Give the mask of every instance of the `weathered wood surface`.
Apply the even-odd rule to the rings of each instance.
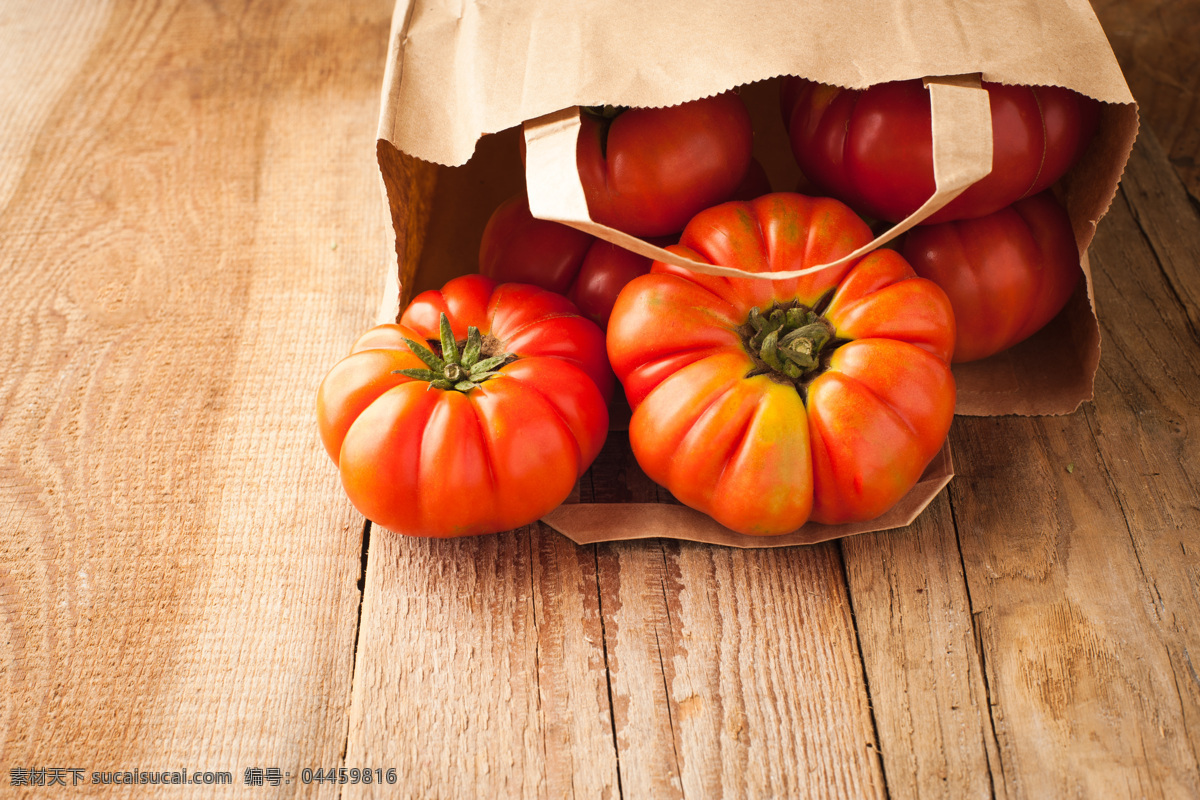
[[[343,9],[341,4],[57,3],[33,0],[0,8],[0,130],[0,351],[0,796],[22,796],[10,770],[81,769],[84,782],[96,771],[230,771],[234,786],[176,787],[179,797],[243,795],[243,769],[340,763],[345,746],[360,590],[362,519],[342,501],[315,434],[311,403],[320,376],[375,308],[388,231],[373,159],[373,119],[391,10],[385,2]],[[31,791],[43,795],[153,796],[146,787],[71,786]],[[309,793],[333,797],[338,789],[327,785]]]
[[[1190,434],[1200,428],[1200,224],[1195,202],[1195,47],[1184,47],[1195,7],[1183,2],[1099,4],[1142,107],[1145,130],[1091,252],[1104,345],[1095,399],[1067,418],[958,418],[952,431],[957,477],[912,527],[808,548],[749,552],[657,541],[578,547],[541,525],[474,540],[426,543],[363,530],[316,438],[310,403],[321,375],[373,319],[392,246],[375,162],[374,129],[391,3],[20,3],[0,10],[0,311],[0,708],[0,796],[156,796],[144,787],[17,788],[12,769],[149,770],[230,771],[233,787],[177,787],[178,796],[625,797],[1200,797],[1200,680],[1196,672],[1200,457]],[[302,784],[303,768],[396,768],[395,786]],[[280,767],[291,785],[247,787],[245,769]],[[632,480],[629,501],[658,496],[653,484]],[[584,484],[585,499],[613,498],[614,486]]]
[[[1093,4],[1141,111],[1142,118],[1162,144],[1164,152],[1193,198],[1200,202],[1200,45],[1200,5],[1192,0],[1093,0]]]

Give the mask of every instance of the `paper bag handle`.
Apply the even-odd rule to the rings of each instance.
[[[924,79],[930,94],[935,192],[918,210],[867,244],[836,261],[796,270],[753,273],[685,258],[591,219],[578,170],[576,152],[581,123],[579,107],[573,107],[526,122],[523,129],[526,145],[526,179],[530,211],[534,217],[563,223],[649,258],[702,273],[730,277],[751,277],[763,279],[789,279],[854,261],[896,237],[942,208],[974,183],[992,172],[992,132],[989,95],[981,86],[979,74]]]

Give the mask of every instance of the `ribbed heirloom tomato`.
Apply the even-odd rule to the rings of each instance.
[[[918,209],[934,193],[931,112],[928,90],[917,80],[877,84],[859,92],[792,77],[782,83],[781,104],[794,156],[805,175],[823,189],[861,212],[895,223]],[[931,223],[983,216],[1043,190],[1064,175],[1090,141],[1100,115],[1097,101],[1061,87],[1014,86],[983,82],[989,94],[993,135],[993,171],[926,220]]]
[[[417,536],[449,537],[495,532],[531,523],[561,503],[600,450],[608,428],[607,400],[613,385],[605,354],[603,334],[595,324],[579,316],[571,302],[549,291],[523,284],[498,284],[482,276],[469,274],[415,298],[396,325],[380,325],[367,332],[325,378],[318,392],[317,413],[322,441],[338,467],[347,496],[367,518],[397,532]]]
[[[896,251],[878,250],[850,264],[784,280],[710,276],[656,261],[650,274],[631,281],[618,298],[607,331],[608,355],[634,411],[629,430],[633,452],[648,476],[669,489],[679,500],[743,534],[769,535],[793,531],[808,521],[839,523],[872,519],[889,509],[914,485],[945,440],[953,415],[956,388],[948,365],[955,341],[954,319],[947,296],[934,284],[917,276]],[[674,251],[694,260],[755,272],[796,270],[834,261],[873,239],[868,226],[839,201],[780,193],[745,202],[731,202],[700,213],[688,225]]]
[[[906,235],[901,251],[918,274],[937,283],[949,296],[957,322],[957,336],[953,362],[965,362],[984,358],[1009,348],[1040,330],[1065,306],[1082,276],[1079,253],[1068,214],[1047,191],[980,218],[917,227]]]
[[[696,212],[731,198],[750,168],[753,133],[749,114],[738,94],[727,92],[666,108],[605,109],[584,113],[577,149],[578,168],[591,216],[598,222],[637,236],[651,237],[677,233]]]
[[[629,280],[650,270],[649,259],[561,223],[533,218],[524,195],[518,195],[502,203],[491,216],[484,231],[480,251],[480,273],[499,281],[530,283],[563,295],[574,302],[582,314],[604,328],[618,293]]]

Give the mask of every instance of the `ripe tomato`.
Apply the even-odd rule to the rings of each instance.
[[[953,362],[965,362],[984,358],[1024,340],[1047,324],[1066,305],[1081,277],[1079,254],[1068,215],[1049,192],[1043,192],[985,217],[914,228],[905,238],[901,250],[918,274],[938,284],[948,294],[958,324]]]
[[[728,199],[749,201],[772,192],[770,180],[765,169],[757,158],[752,158],[745,175]]]
[[[885,512],[910,490],[944,442],[953,416],[956,388],[948,365],[954,342],[954,322],[949,302],[937,285],[916,276],[896,251],[878,250],[850,264],[787,280],[713,277],[656,261],[650,274],[634,279],[619,296],[606,334],[610,359],[634,410],[629,429],[633,451],[644,471],[682,501],[741,534],[769,535],[793,531],[808,521],[839,523],[871,519]],[[689,223],[674,251],[696,260],[756,272],[794,270],[835,260],[873,239],[869,228],[839,201],[779,193],[748,202],[731,202],[702,212]]]
[[[584,113],[577,151],[578,169],[593,220],[636,236],[649,237],[678,233],[695,213],[729,198],[745,177],[751,160],[752,130],[748,112],[738,94],[729,92],[666,108],[610,109]]]
[[[650,270],[650,260],[566,225],[532,217],[526,197],[519,195],[504,202],[493,213],[484,231],[480,252],[480,273],[502,282],[530,283],[566,296],[575,303],[583,315],[605,328],[616,296],[629,280]]]
[[[934,192],[930,100],[920,80],[878,84],[860,92],[790,77],[782,83],[781,103],[794,155],[802,171],[820,187],[867,215],[896,223],[920,207]],[[993,171],[928,219],[928,223],[983,216],[1049,187],[1065,173],[1089,142],[1098,121],[1099,103],[1084,96],[1060,87],[1013,86],[983,82],[983,87],[989,92],[993,131]]]
[[[470,275],[450,281],[443,289],[416,296],[397,325],[380,325],[368,331],[325,378],[318,392],[317,415],[323,443],[338,467],[347,496],[366,517],[392,530],[414,536],[450,537],[501,531],[533,522],[562,502],[600,450],[608,430],[606,398],[612,385],[601,332],[593,323],[577,315],[567,299],[536,287],[519,284],[498,285],[484,276]]]

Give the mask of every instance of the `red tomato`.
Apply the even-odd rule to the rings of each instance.
[[[920,207],[934,192],[930,100],[920,80],[878,84],[860,92],[790,77],[783,82],[781,97],[783,112],[795,158],[806,175],[825,190],[867,215],[896,223]],[[990,96],[994,146],[992,172],[928,219],[928,223],[983,216],[1049,187],[1067,171],[1090,140],[1098,121],[1099,103],[1062,87],[1012,86],[983,82]]]
[[[712,277],[656,261],[650,274],[634,279],[619,296],[607,333],[609,357],[634,410],[629,430],[633,451],[644,471],[684,502],[740,533],[766,535],[793,531],[808,521],[838,523],[871,519],[885,512],[910,490],[944,442],[953,416],[956,387],[948,365],[954,342],[954,320],[948,299],[936,285],[917,276],[897,252],[880,249],[850,264],[787,280]],[[696,260],[758,272],[798,269],[835,260],[873,239],[869,228],[839,201],[779,193],[748,202],[732,202],[704,211],[689,223],[674,251]]]
[[[752,158],[750,164],[741,182],[735,189],[728,199],[749,201],[773,192],[770,181],[765,169],[757,158]]]
[[[953,362],[965,362],[984,358],[1024,340],[1047,324],[1066,305],[1081,277],[1079,253],[1067,214],[1049,192],[1043,192],[985,217],[916,228],[908,233],[901,250],[918,274],[938,284],[948,294],[958,323]]]
[[[530,283],[566,296],[574,302],[582,314],[604,328],[617,294],[629,280],[650,270],[650,260],[566,225],[532,217],[525,196],[515,196],[501,204],[490,218],[483,235],[480,252],[480,272],[499,281]]]
[[[603,335],[594,324],[577,315],[567,299],[528,284],[499,285],[483,276],[471,275],[452,280],[442,290],[426,292],[415,298],[397,325],[381,325],[369,330],[327,375],[318,391],[317,414],[323,443],[338,467],[347,496],[367,518],[392,530],[414,536],[451,537],[502,531],[533,522],[561,503],[600,450],[608,428],[606,398],[612,382],[605,356]]]
[[[691,217],[699,211],[728,199],[743,180],[751,160],[752,130],[748,112],[738,94],[729,92],[667,108],[635,108],[617,112],[611,119],[585,112],[577,150],[577,163],[592,219],[636,236],[649,237],[672,234],[681,230]]]

